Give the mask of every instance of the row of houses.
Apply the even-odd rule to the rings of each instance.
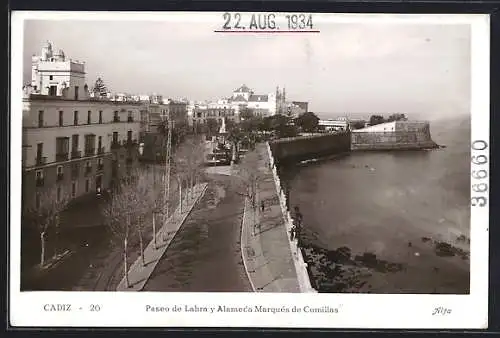
[[[151,139],[150,134],[158,134],[160,125],[169,119],[179,124],[187,122],[187,102],[171,100],[165,100],[157,96],[130,98],[122,96],[110,97],[91,93],[86,83],[85,63],[67,59],[63,51],[54,52],[51,44],[47,43],[42,49],[41,54],[32,58],[32,72],[31,83],[24,87],[22,127],[22,176],[23,204],[27,206],[38,207],[46,191],[56,191],[54,198],[70,197],[74,199],[113,188],[119,181],[137,168],[143,152],[154,145],[143,142]]]

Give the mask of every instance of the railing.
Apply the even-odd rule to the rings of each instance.
[[[98,154],[104,154],[105,150],[104,151],[104,147],[99,147],[98,150]]]
[[[104,165],[105,164],[102,163],[98,164],[97,169],[98,171],[102,171],[104,169]]]
[[[115,116],[113,119],[113,122],[120,122],[120,117]]]
[[[47,157],[37,157],[36,160],[36,165],[45,165],[47,161]]]
[[[36,186],[39,187],[44,186],[44,178],[37,178],[36,181]]]
[[[134,121],[133,117],[128,117],[127,120],[127,122],[134,122]]]
[[[95,148],[89,148],[85,149],[85,156],[91,156],[95,155]]]
[[[121,143],[120,145],[119,141],[112,141],[111,145],[111,149],[117,149],[121,147]]]
[[[69,157],[69,153],[58,153],[60,154],[56,154],[56,162],[67,161]]]
[[[137,140],[133,139],[126,139],[128,140],[124,141],[124,145],[126,145],[128,147],[132,147],[136,145],[137,145]]]
[[[71,154],[71,158],[74,159],[81,158],[81,151],[72,151]]]
[[[291,240],[288,235],[291,231],[293,226],[293,219],[287,206],[286,197],[281,185],[280,179],[278,175],[273,156],[269,143],[266,143],[268,154],[270,167],[272,168],[272,171],[276,189],[280,203],[281,209],[287,232],[287,238],[288,238],[299,283],[300,288],[302,292],[318,292],[311,285],[310,277],[307,270],[307,264],[304,260],[300,247],[298,245],[298,239]]]

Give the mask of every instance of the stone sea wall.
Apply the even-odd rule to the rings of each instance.
[[[278,173],[272,150],[269,143],[267,143],[267,147],[269,159],[269,164],[272,170],[276,189],[281,208],[288,240],[292,254],[292,256],[301,292],[317,292],[311,285],[311,283],[308,271],[307,264],[304,259],[302,252],[298,245],[297,239],[290,240],[290,234],[293,224],[292,216],[287,206],[286,197]]]
[[[269,145],[276,161],[280,163],[289,162],[297,162],[310,159],[330,156],[337,154],[349,152],[351,149],[351,137],[349,132],[340,132],[338,133],[332,133],[309,136],[304,136],[280,139],[269,143]]]

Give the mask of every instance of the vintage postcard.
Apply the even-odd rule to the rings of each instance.
[[[34,327],[250,327],[279,328],[486,328],[488,324],[489,124],[489,17],[485,15],[434,15],[207,12],[13,12],[12,19],[10,235],[10,325]]]

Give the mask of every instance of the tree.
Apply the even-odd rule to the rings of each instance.
[[[310,112],[306,112],[297,117],[294,121],[295,125],[299,127],[305,132],[313,132],[317,130],[319,119],[314,113]]]
[[[141,170],[143,171],[137,171],[136,176],[135,187],[134,191],[130,191],[131,197],[130,199],[136,202],[131,206],[133,211],[134,217],[133,221],[134,229],[139,238],[141,257],[143,266],[146,266],[144,251],[144,243],[143,239],[145,228],[145,221],[150,213],[154,211],[154,201],[150,201],[151,195],[151,191],[155,191],[153,180],[153,178],[148,171]],[[153,234],[156,243],[156,229],[154,229]]]
[[[396,113],[395,113],[390,115],[387,121],[389,122],[396,121],[406,121],[407,119],[405,115],[406,114]]]
[[[99,77],[98,77],[96,81],[92,90],[96,98],[97,97],[106,97],[108,92],[108,90],[103,80]]]
[[[46,254],[46,243],[47,235],[51,227],[51,226],[58,227],[59,225],[59,217],[62,211],[65,210],[68,205],[69,200],[69,196],[62,194],[58,187],[53,187],[37,193],[37,202],[38,206],[32,207],[28,205],[23,211],[23,220],[36,227],[40,236],[40,267],[45,266]]]
[[[256,207],[256,195],[257,185],[261,175],[259,168],[259,156],[256,150],[246,153],[241,163],[239,171],[241,178],[243,179],[244,185],[245,196],[249,198],[252,203],[252,207]]]
[[[372,115],[369,120],[369,124],[371,125],[375,125],[380,124],[386,122],[383,116],[379,115]]]
[[[365,121],[356,121],[352,123],[351,126],[352,129],[360,129],[365,127]]]
[[[136,203],[136,195],[135,186],[132,180],[126,180],[121,183],[117,190],[112,196],[108,204],[102,209],[102,213],[106,220],[106,224],[112,233],[113,237],[122,248],[124,264],[124,275],[127,289],[129,287],[128,270],[128,254],[129,248],[128,246],[130,237],[133,233],[132,221],[133,222],[134,207]]]
[[[248,108],[242,108],[239,115],[242,120],[246,120],[251,119],[255,116],[252,110]]]
[[[208,118],[205,123],[206,125],[207,133],[211,136],[215,135],[218,133],[219,129],[219,124],[216,119],[212,118]]]
[[[187,201],[193,193],[192,189],[195,185],[198,178],[199,178],[201,169],[205,161],[205,156],[204,145],[199,138],[194,137],[183,142],[177,150],[175,156],[176,156],[175,160],[177,171],[183,170],[184,174],[183,174],[188,190],[186,194]]]

